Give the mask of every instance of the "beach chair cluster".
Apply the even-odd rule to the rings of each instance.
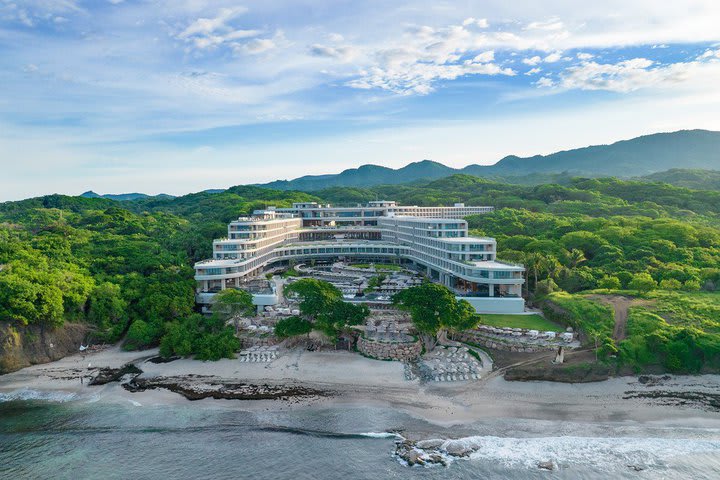
[[[429,359],[424,360],[425,366],[429,368],[427,379],[436,382],[452,382],[476,380],[480,379],[481,366],[477,360],[468,353],[470,349],[463,347],[449,347],[447,348],[438,348],[431,354]]]
[[[254,346],[239,353],[239,361],[243,362],[260,363],[266,363],[271,362],[277,358],[278,358],[278,346]]]
[[[528,329],[504,327],[497,327],[482,325],[477,328],[482,333],[494,336],[515,338],[518,340],[528,340],[544,342],[550,342],[559,340],[568,343],[572,342],[574,338],[573,332],[564,332],[560,333],[553,331],[543,331]]]

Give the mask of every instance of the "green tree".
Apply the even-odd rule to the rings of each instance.
[[[669,290],[679,290],[681,289],[683,285],[680,281],[673,278],[669,278],[671,279],[664,279],[660,282],[659,287],[660,289]]]
[[[87,319],[98,326],[102,335],[111,340],[115,340],[125,328],[128,320],[127,303],[122,296],[120,286],[109,282],[104,282],[94,288],[90,296]]]
[[[621,288],[621,283],[619,279],[615,276],[611,276],[605,275],[598,283],[598,287],[604,289],[616,290]]]
[[[314,325],[318,329],[330,337],[337,337],[337,335],[347,329],[347,327],[362,324],[368,316],[370,312],[368,306],[364,304],[353,304],[340,300],[335,300],[327,311],[317,316]]]
[[[647,273],[642,273],[634,274],[628,286],[631,290],[636,290],[641,293],[646,293],[657,288],[657,282]]]
[[[477,324],[478,320],[474,310],[466,300],[458,301],[453,293],[445,286],[429,282],[398,292],[393,297],[393,303],[400,308],[409,312],[415,327],[421,335],[428,350],[432,350],[438,342],[444,338],[448,330],[457,331],[471,328]]]
[[[312,278],[304,278],[291,283],[285,287],[285,295],[296,295],[300,300],[300,311],[305,316],[314,319],[320,315],[328,312],[336,300],[342,299],[342,293],[330,283]]]
[[[225,321],[232,320],[237,335],[239,328],[239,317],[246,316],[251,316],[255,314],[256,308],[253,304],[253,299],[252,294],[244,290],[232,289],[228,289],[217,293],[213,299],[212,310],[214,314],[220,317]]]

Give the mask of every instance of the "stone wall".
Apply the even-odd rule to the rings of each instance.
[[[477,332],[470,331],[453,335],[453,340],[467,343],[471,343],[491,349],[504,351],[508,351],[524,353],[532,353],[546,351],[555,351],[559,345],[543,345],[529,344],[518,342],[504,342],[497,339],[484,336]]]
[[[273,335],[266,335],[262,336],[258,335],[242,335],[242,334],[238,337],[240,341],[241,348],[245,349],[256,346],[272,346],[278,344],[279,342],[278,338]]]
[[[357,350],[366,356],[381,360],[387,360],[408,361],[416,359],[422,354],[422,344],[419,340],[410,342],[383,342],[367,338],[361,336],[357,339]]]

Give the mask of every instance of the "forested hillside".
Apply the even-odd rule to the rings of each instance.
[[[647,175],[683,166],[684,168],[714,170],[720,169],[720,132],[701,130],[686,130],[674,132],[647,135],[606,145],[598,145],[529,157],[507,156],[491,165],[472,164],[462,168],[452,168],[434,161],[427,160],[411,163],[398,169],[374,165],[367,165],[345,170],[338,174],[310,175],[290,180],[279,180],[262,186],[285,190],[298,190],[314,192],[329,187],[370,187],[379,185],[404,184],[420,180],[429,181],[455,174],[464,174],[513,183],[534,184],[550,180],[553,176],[567,174],[595,177],[608,176],[630,177]]]
[[[90,341],[115,342],[124,337],[126,348],[133,349],[157,344],[172,321],[189,317],[194,311],[194,287],[192,263],[211,254],[211,239],[225,235],[228,220],[258,207],[257,194],[244,197],[229,191],[222,194],[201,194],[183,198],[162,207],[148,203],[55,195],[22,201],[0,204],[0,321],[8,321],[20,328],[27,325],[58,327],[68,321],[89,323],[92,327]],[[286,192],[266,192],[274,202],[288,203],[308,198],[305,194],[296,195]],[[153,199],[162,206],[163,199]]]
[[[193,314],[192,263],[210,255],[212,239],[225,235],[227,221],[268,205],[286,206],[294,201],[361,202],[384,198],[415,205],[450,205],[455,202],[496,206],[495,213],[468,218],[473,233],[497,237],[501,258],[524,263],[528,269],[527,295],[537,306],[552,300],[572,311],[575,305],[593,301],[578,294],[594,289],[627,290],[649,299],[655,310],[631,315],[629,339],[616,339],[600,324],[580,323],[577,327],[594,334],[606,353],[638,368],[654,363],[679,372],[720,367],[720,293],[720,192],[694,190],[663,184],[624,180],[568,178],[565,184],[511,185],[462,174],[430,182],[365,188],[334,187],[310,194],[248,186],[234,187],[222,193],[201,193],[175,198],[149,198],[119,202],[106,199],[56,196],[0,204],[0,321],[56,326],[70,320],[91,324],[94,339],[114,342],[124,338],[127,349],[156,345],[167,331]],[[683,353],[667,353],[676,342]],[[691,358],[701,358],[699,364],[689,362]]]

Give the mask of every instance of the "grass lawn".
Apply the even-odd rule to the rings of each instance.
[[[560,332],[565,331],[563,327],[537,314],[529,315],[497,314],[480,314],[480,323],[488,326],[501,327],[522,328],[543,331],[553,331]]]
[[[402,267],[392,264],[374,264],[375,269],[379,271],[381,270],[392,271],[398,271],[402,270]],[[371,264],[352,264],[349,266],[357,268],[367,269],[371,268]]]

